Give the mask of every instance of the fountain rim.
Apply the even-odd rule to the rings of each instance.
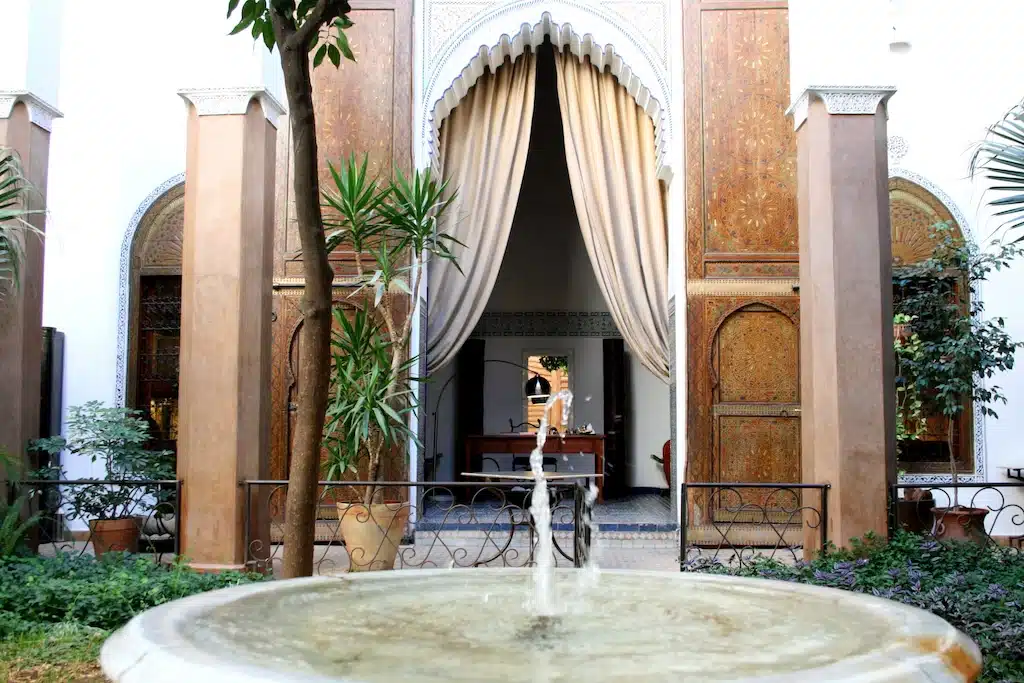
[[[222,683],[245,681],[256,683],[346,683],[346,679],[303,672],[295,674],[254,665],[251,660],[239,661],[217,656],[197,645],[183,635],[182,628],[198,617],[218,607],[262,594],[305,587],[315,587],[343,581],[371,582],[384,581],[404,582],[414,578],[455,577],[463,571],[439,569],[347,573],[337,575],[262,582],[219,589],[169,602],[141,613],[107,639],[100,650],[100,664],[105,676],[117,683],[180,681],[185,670],[193,680],[218,680]],[[966,649],[967,656],[981,663],[981,653],[976,644],[939,617],[925,610],[872,595],[807,584],[759,578],[684,572],[677,573],[651,570],[621,570],[600,570],[602,575],[629,576],[631,580],[656,579],[680,583],[717,584],[777,592],[780,596],[789,593],[835,599],[839,597],[883,616],[895,610],[909,617],[915,615],[920,625],[945,626],[944,637],[934,652],[920,657],[941,660],[952,647]],[[485,574],[490,577],[532,575],[533,567],[483,568],[474,574]],[[842,662],[834,663],[800,672],[809,675],[823,675]],[[770,676],[748,679],[751,683],[769,683],[791,679]],[[133,676],[133,669],[145,660],[145,675]],[[562,568],[554,570],[557,574],[572,575],[582,570]]]

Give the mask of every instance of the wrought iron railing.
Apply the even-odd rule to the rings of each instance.
[[[8,483],[8,501],[22,505],[24,516],[35,520],[26,533],[25,542],[31,550],[43,555],[62,553],[101,555],[106,552],[126,552],[151,554],[158,562],[175,558],[179,555],[180,537],[177,531],[178,509],[183,483],[173,480],[59,480],[41,479]],[[82,510],[82,501],[85,497],[111,505],[103,516],[111,519],[98,519]]]
[[[921,485],[902,484],[891,487],[889,497],[889,524],[890,536],[897,528],[928,536],[936,540],[953,539],[979,542],[1019,554],[1024,548],[1024,481]]]
[[[397,569],[426,568],[531,566],[535,562],[538,538],[536,526],[529,509],[533,488],[531,484],[502,482],[375,482],[374,503],[368,508],[362,504],[366,482],[319,482],[313,566],[316,575],[388,567]],[[246,566],[255,571],[270,572],[279,567],[283,557],[287,481],[265,480],[245,481]],[[556,563],[581,567],[589,554],[590,533],[587,491],[581,485],[568,482],[549,482],[552,511],[552,535]]]
[[[746,483],[685,483],[681,489],[680,566],[682,571],[698,570],[714,564],[742,566],[759,557],[794,563],[801,560],[806,534],[811,533],[823,548],[828,542],[828,494],[830,486],[826,484]]]

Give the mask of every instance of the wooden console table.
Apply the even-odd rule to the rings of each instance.
[[[482,470],[482,457],[486,454],[508,454],[517,455],[530,454],[536,446],[536,434],[512,434],[468,436],[465,441],[465,466],[462,472],[478,472]],[[544,455],[567,455],[592,454],[595,459],[595,474],[603,475],[605,467],[605,435],[566,435],[565,437],[549,436],[545,444]],[[598,502],[603,502],[603,477],[597,477]]]

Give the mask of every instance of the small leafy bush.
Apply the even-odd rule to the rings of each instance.
[[[702,571],[804,583],[848,590],[882,597],[927,610],[941,617],[973,639],[983,651],[984,661],[981,683],[1007,683],[1024,681],[1024,555],[1004,548],[997,549],[967,542],[939,542],[900,531],[890,542],[869,536],[852,544],[849,550],[832,550],[813,561],[791,566],[770,560],[758,560],[739,568],[715,564],[697,567]]]
[[[110,552],[99,559],[88,556],[72,556],[9,558],[0,561],[0,639],[31,632],[34,625],[73,624],[107,630],[117,629],[143,610],[177,599],[211,590],[261,580],[262,575],[237,573],[200,574],[181,564],[160,565],[147,558]]]

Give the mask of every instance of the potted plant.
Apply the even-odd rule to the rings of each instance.
[[[458,241],[438,230],[437,222],[455,198],[444,183],[438,184],[427,169],[408,178],[400,173],[383,190],[374,179],[368,178],[366,156],[360,164],[352,155],[339,168],[329,165],[334,187],[324,192],[328,250],[332,251],[343,246],[355,252],[359,294],[363,299],[350,318],[343,310],[335,309],[330,390],[324,433],[327,479],[355,476],[366,482],[359,502],[337,502],[341,535],[349,553],[351,570],[392,569],[408,521],[409,505],[399,500],[384,500],[384,492],[373,483],[380,481],[383,459],[399,451],[418,439],[409,425],[409,416],[417,406],[411,373],[419,358],[408,354],[413,320],[407,303],[418,293],[425,268],[432,257],[456,262],[451,248]],[[373,271],[365,267],[366,256],[373,260]]]
[[[934,250],[930,259],[905,269],[895,283],[903,294],[898,303],[898,313],[912,314],[913,333],[903,350],[913,347],[913,351],[901,353],[898,341],[897,354],[905,396],[914,396],[921,402],[916,415],[928,413],[942,416],[946,422],[946,441],[953,492],[951,507],[933,507],[933,534],[941,538],[986,539],[985,518],[989,509],[960,506],[954,429],[958,419],[971,404],[980,414],[977,418],[998,417],[990,404],[1006,400],[999,387],[985,384],[984,380],[1013,367],[1015,352],[1020,345],[1006,333],[1003,318],[982,319],[983,307],[977,288],[992,271],[1006,268],[1024,247],[1020,244],[995,241],[987,252],[955,235],[950,224],[940,223],[933,228]]]
[[[119,484],[119,482],[166,480],[173,478],[175,473],[170,451],[150,451],[145,446],[150,441],[149,426],[140,411],[117,407],[106,407],[100,402],[95,401],[69,408],[67,419],[67,438],[60,436],[37,440],[32,443],[33,449],[55,455],[63,451],[101,463],[105,476],[96,483],[65,486],[64,500],[71,518],[88,522],[94,552],[97,558],[110,551],[137,552],[141,523],[135,514],[141,509],[159,504],[163,492],[157,484]],[[53,468],[44,474],[47,478],[66,479],[61,468]]]

